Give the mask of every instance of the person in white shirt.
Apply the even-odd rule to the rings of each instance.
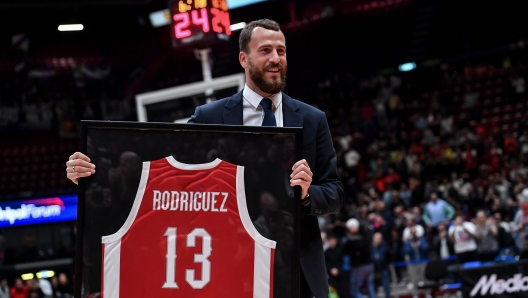
[[[50,297],[53,296],[53,291],[52,286],[50,281],[44,278],[39,278],[38,281],[39,286],[42,291],[46,297]]]
[[[2,279],[0,282],[0,298],[10,298],[10,290],[7,279],[6,278],[2,278]]]
[[[528,188],[525,188],[518,196],[519,205],[519,209],[516,213],[513,221],[511,224],[512,232],[517,235],[518,242],[517,245],[519,248],[519,259],[528,259]]]
[[[476,235],[476,229],[475,225],[471,222],[464,221],[465,216],[463,212],[458,212],[453,225],[448,229],[448,234],[450,238],[454,244],[454,248],[459,263],[463,263],[470,262],[478,260],[477,248]]]
[[[406,226],[404,230],[403,231],[402,238],[402,242],[404,242],[411,238],[411,228],[413,227],[415,228],[416,236],[419,237],[423,237],[425,233],[425,232],[424,228],[420,225],[416,224],[416,223],[413,216],[411,214],[410,216],[406,216]]]

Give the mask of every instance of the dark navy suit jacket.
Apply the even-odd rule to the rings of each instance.
[[[314,296],[318,298],[327,297],[328,293],[328,287],[323,248],[317,216],[332,213],[337,213],[342,206],[344,194],[344,190],[337,173],[336,156],[325,114],[320,110],[292,98],[283,93],[282,100],[283,127],[303,127],[303,158],[306,159],[313,174],[313,180],[309,190],[312,205],[303,209],[301,224],[301,252],[300,259],[301,267],[307,282]],[[243,125],[243,100],[242,91],[230,97],[197,107],[195,113],[188,122],[190,123],[238,125]]]

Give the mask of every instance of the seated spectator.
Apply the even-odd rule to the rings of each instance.
[[[57,295],[57,293],[59,285],[58,278],[55,274],[50,280],[51,286],[52,286],[52,290],[53,292],[52,297],[56,297]]]
[[[53,296],[53,290],[50,281],[44,278],[38,278],[38,284],[45,296]]]
[[[345,223],[348,229],[347,241],[345,243],[342,251],[344,255],[348,255],[350,259],[350,264],[352,268],[350,280],[350,289],[351,297],[358,298],[364,298],[361,290],[364,286],[366,288],[369,298],[375,298],[376,296],[374,286],[374,266],[372,262],[372,254],[371,249],[372,245],[370,233],[364,225],[360,225],[359,220],[352,218]]]
[[[424,227],[426,227],[426,224],[424,220],[423,219],[422,210],[417,206],[416,206],[412,208],[412,213],[414,216],[414,222],[418,225]]]
[[[339,241],[336,235],[331,233],[327,237],[329,245],[327,251],[326,249],[324,253],[327,271],[329,278],[329,285],[335,288],[340,298],[341,297],[345,297],[345,295],[348,295],[349,289],[349,282],[343,278],[345,277],[342,271],[343,261],[343,257]]]
[[[519,194],[518,199],[520,208],[515,215],[514,220],[512,223],[512,232],[517,235],[517,244],[519,248],[520,259],[528,259],[528,188],[523,190],[521,194]]]
[[[511,233],[511,229],[510,224],[502,220],[502,216],[501,213],[497,212],[493,214],[493,217],[498,230],[498,236],[499,248],[503,249],[501,248],[511,247],[515,246],[515,241]]]
[[[418,297],[416,290],[420,282],[424,281],[424,271],[426,263],[421,261],[427,260],[427,253],[428,249],[427,244],[425,237],[417,235],[416,227],[414,226],[410,228],[410,236],[405,242],[402,250],[402,254],[408,262],[407,268],[410,284],[414,290],[414,294],[413,297]]]
[[[8,284],[8,282],[6,278],[2,278],[2,279],[0,282],[0,298],[9,298],[9,294],[10,290]]]
[[[369,229],[373,232],[377,232],[381,233],[383,240],[387,244],[392,247],[392,228],[381,215],[375,213],[371,213],[368,215],[369,225]]]
[[[427,226],[434,229],[438,224],[442,223],[446,223],[451,220],[454,214],[454,208],[450,204],[443,200],[438,197],[436,192],[432,192],[430,195],[430,201],[424,206],[423,215],[423,219]]]
[[[422,237],[425,235],[425,231],[423,227],[420,225],[416,224],[416,220],[412,214],[407,214],[406,217],[406,226],[404,230],[403,231],[402,241],[404,242],[411,238],[411,229],[415,228],[414,229],[417,237]]]
[[[60,298],[72,298],[73,296],[73,287],[70,283],[65,273],[60,273],[58,279],[58,286],[56,290],[55,295],[59,297]]]
[[[403,231],[405,230],[407,222],[406,213],[402,206],[398,206],[394,208],[394,213],[396,218],[392,233],[393,250],[394,254],[393,255],[393,261],[398,262],[404,261],[403,254],[399,253],[403,250]],[[403,276],[403,267],[395,267],[397,281],[401,283]]]
[[[411,199],[412,195],[411,190],[408,189],[407,184],[403,183],[402,183],[400,187],[399,195],[403,202],[404,202],[405,206],[409,206],[410,204]]]
[[[470,222],[464,220],[465,214],[461,211],[459,211],[452,226],[448,229],[448,234],[450,238],[454,244],[454,249],[459,263],[463,263],[470,262],[478,260],[476,237],[476,228],[474,224]]]
[[[446,259],[454,255],[455,255],[453,244],[447,234],[447,230],[445,224],[440,224],[437,226],[438,234],[434,236],[433,241],[433,247],[434,251],[438,257],[442,259]]]
[[[409,203],[404,201],[401,197],[398,190],[393,190],[389,202],[387,202],[387,204],[390,208],[390,210],[392,210],[397,206],[404,206],[405,208],[409,207]]]
[[[28,280],[27,283],[29,290],[28,298],[43,298],[46,296],[45,295],[39,285],[38,279],[36,278],[34,279]]]
[[[386,185],[390,185],[393,187],[397,187],[396,185],[400,184],[401,183],[401,179],[399,174],[394,171],[394,168],[390,167],[389,167],[387,171],[387,174],[384,179],[385,179],[385,183]]]
[[[20,278],[17,278],[14,283],[14,285],[11,289],[10,292],[10,298],[26,298],[28,297],[29,289],[23,282]]]
[[[386,297],[390,297],[390,270],[389,266],[392,260],[390,247],[383,241],[383,238],[381,233],[378,232],[373,234],[372,260],[374,264],[375,272],[375,285],[379,285],[381,283]]]
[[[417,261],[426,260],[428,257],[427,252],[428,254],[428,246],[425,237],[418,235],[417,230],[415,226],[410,228],[410,237],[405,241],[404,246],[403,253],[408,257],[410,261]]]
[[[498,230],[496,226],[492,217],[488,217],[485,212],[486,211],[481,210],[477,212],[475,221],[476,225],[477,253],[478,252],[480,261],[484,262],[487,261],[491,261],[497,256],[499,251],[498,234]]]

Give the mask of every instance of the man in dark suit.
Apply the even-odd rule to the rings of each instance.
[[[277,22],[265,19],[250,22],[241,32],[239,42],[240,49],[239,58],[241,66],[245,69],[246,85],[242,91],[234,95],[196,108],[195,114],[190,118],[189,123],[264,126],[303,127],[303,159],[294,164],[290,178],[290,186],[300,186],[302,190],[301,201],[303,212],[301,223],[301,297],[311,297],[322,298],[328,296],[328,287],[323,248],[317,216],[338,212],[342,205],[344,192],[337,173],[336,156],[326,118],[322,111],[292,98],[281,92],[285,86],[287,64],[285,38]],[[83,154],[76,152],[66,164],[67,177],[76,182],[79,177],[86,177],[95,172],[95,168]]]

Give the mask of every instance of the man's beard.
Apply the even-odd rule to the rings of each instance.
[[[264,67],[264,72],[268,69],[276,67],[280,69],[280,77],[274,76],[271,81],[266,81],[263,71],[259,69],[249,60],[249,75],[251,79],[259,89],[265,93],[271,94],[275,94],[283,91],[286,85],[286,72],[287,68],[280,63],[276,64],[269,64]]]

